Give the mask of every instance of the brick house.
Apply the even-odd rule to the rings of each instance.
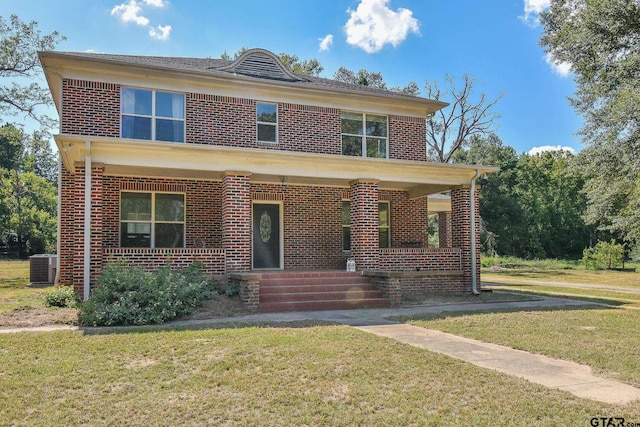
[[[376,299],[395,304],[406,294],[431,291],[477,291],[479,286],[478,213],[474,180],[481,174],[495,170],[490,167],[431,163],[426,161],[425,118],[447,104],[432,100],[292,73],[269,51],[252,48],[235,60],[131,56],[87,53],[40,52],[40,59],[60,117],[60,132],[54,137],[62,159],[59,191],[58,282],[71,285],[86,299],[104,264],[119,259],[150,269],[168,263],[179,266],[202,261],[208,273],[239,287],[245,304],[254,309],[293,309],[338,307],[339,303],[320,305],[325,299],[348,300],[352,306],[373,306]],[[267,295],[279,285],[295,283],[298,291],[308,290],[306,305]],[[440,248],[427,248],[428,213],[440,213]],[[341,296],[328,297],[328,291],[336,282],[349,284]],[[354,259],[357,273],[342,273],[349,259]],[[450,200],[430,196],[450,190]]]

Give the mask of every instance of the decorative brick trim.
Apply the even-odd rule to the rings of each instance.
[[[312,112],[330,114],[340,114],[340,109],[329,107],[323,107],[307,105],[287,103],[283,103],[279,105],[283,110],[304,111],[308,112]]]
[[[276,201],[284,201],[285,197],[284,193],[259,192],[252,192],[252,200]]]
[[[415,117],[396,115],[388,115],[389,119],[403,122],[421,124],[425,124],[425,118],[423,117]]]
[[[351,194],[350,190],[348,189],[342,189],[340,195],[341,193],[341,199],[344,200],[350,200]]]
[[[196,93],[190,93],[189,95],[190,99],[197,100],[215,102],[230,104],[244,105],[248,105],[250,106],[255,105],[255,100],[251,99],[233,97],[208,94]]]
[[[71,88],[83,88],[103,90],[113,91],[114,90],[119,90],[120,86],[119,84],[101,82],[80,80],[76,79],[65,79],[65,86]]]
[[[169,192],[186,192],[188,186],[184,183],[177,183],[155,182],[126,181],[125,181],[120,181],[120,190],[127,191],[146,191]]]

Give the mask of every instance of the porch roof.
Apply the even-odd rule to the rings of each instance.
[[[76,162],[84,162],[87,153],[86,142],[90,142],[91,162],[104,164],[104,175],[187,179],[220,180],[227,171],[251,173],[251,182],[268,183],[286,185],[311,185],[348,187],[352,181],[361,179],[378,181],[380,189],[408,191],[411,198],[417,198],[469,184],[477,171],[482,174],[497,171],[496,167],[477,165],[455,165],[439,163],[366,158],[306,153],[266,149],[254,149],[184,143],[145,141],[119,138],[99,137],[85,137],[73,135],[59,134],[55,138],[65,168],[75,174]]]

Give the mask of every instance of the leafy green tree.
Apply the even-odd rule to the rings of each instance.
[[[26,80],[33,80],[40,74],[41,66],[37,54],[38,50],[51,50],[65,38],[56,31],[43,36],[37,27],[37,22],[24,23],[15,15],[11,15],[9,22],[0,16],[0,76],[4,82],[0,86],[0,115],[4,118],[21,114],[37,121],[46,128],[50,128],[53,124],[52,119],[38,112],[38,107],[51,105],[52,101],[48,89],[42,87],[37,83],[22,84]]]
[[[640,243],[640,116],[640,36],[640,3],[636,0],[557,0],[552,2],[550,10],[541,15],[541,21],[544,26],[541,43],[555,60],[570,63],[576,84],[576,91],[570,101],[576,111],[584,117],[584,125],[580,132],[588,146],[579,156],[587,182],[585,187],[588,200],[586,220],[632,243]]]
[[[486,137],[472,136],[470,142],[453,156],[454,163],[489,164],[500,167],[500,171],[479,180],[480,190],[480,212],[483,220],[482,235],[483,250],[487,253],[532,258],[552,257],[571,258],[581,257],[583,248],[587,246],[592,235],[592,229],[584,223],[583,217],[586,207],[586,200],[583,192],[584,180],[575,167],[575,157],[567,152],[547,152],[532,156],[525,154],[518,156],[512,147],[503,145],[502,141],[494,133]]]
[[[480,188],[479,203],[480,214],[482,219],[481,230],[481,242],[483,252],[488,254],[513,255],[520,255],[524,253],[527,242],[524,236],[523,212],[522,207],[515,191],[516,185],[516,169],[518,162],[518,157],[513,147],[504,145],[501,139],[494,132],[486,136],[474,135],[452,157],[453,163],[479,164],[490,165],[500,167],[500,171],[486,176],[477,180]]]
[[[0,151],[3,155],[0,171],[0,240],[7,242],[15,242],[17,255],[22,257],[35,253],[49,252],[55,249],[57,205],[53,156],[46,140],[42,138],[44,134],[40,132],[34,132],[33,136],[25,135],[22,131],[11,125],[5,125],[0,130]]]
[[[356,73],[342,66],[333,75],[334,80],[358,85],[371,87],[379,89],[388,90],[409,95],[418,96],[420,92],[418,85],[413,81],[403,87],[393,86],[395,87],[388,88],[381,73],[379,72],[370,72],[365,69],[361,69]]]

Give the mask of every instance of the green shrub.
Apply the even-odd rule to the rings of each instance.
[[[78,306],[78,302],[73,286],[58,286],[54,288],[46,291],[44,297],[44,304],[48,307],[58,307],[65,308],[63,307],[75,308]]]
[[[81,323],[85,325],[101,326],[122,325],[143,325],[168,321],[191,312],[206,299],[217,295],[215,282],[208,280],[201,268],[201,263],[194,263],[189,267],[172,270],[168,265],[152,273],[146,272],[139,268],[127,266],[121,263],[112,263],[105,266],[98,281],[98,285],[92,292],[88,300],[83,304],[80,316]]]
[[[613,239],[609,242],[599,241],[594,247],[584,249],[582,261],[585,263],[585,268],[592,268],[598,270],[622,267],[624,258],[624,246],[621,244],[616,244]]]

